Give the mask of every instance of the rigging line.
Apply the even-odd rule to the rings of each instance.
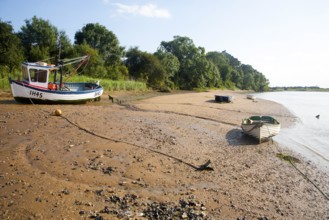
[[[74,62],[72,62],[71,65],[73,70],[76,70],[74,69],[78,68],[79,64],[80,63]],[[67,76],[68,76],[72,73],[70,69],[66,69],[68,70],[64,73],[66,77]],[[63,67],[65,66],[67,65],[63,65]]]
[[[87,56],[82,56],[80,57],[79,57],[68,59],[61,60],[65,63],[64,65],[70,64],[72,62],[76,61],[80,61],[84,60]]]
[[[85,56],[84,58],[86,59],[82,60],[82,61],[74,71],[63,81],[67,81],[76,71],[77,73],[77,71],[81,66],[87,62],[88,59],[89,61],[89,56]]]
[[[56,58],[54,57],[49,57],[51,58],[46,58],[46,59],[38,61],[39,62],[43,62]]]
[[[81,72],[77,74],[79,75],[84,72],[84,71],[88,65],[88,64],[90,60],[89,58],[88,58],[85,64],[84,66],[83,64],[83,67],[81,71],[79,71]]]
[[[72,64],[83,61],[85,59],[78,59],[80,60],[76,60],[68,62],[62,65],[62,66],[66,66]]]
[[[210,160],[208,160],[205,164],[198,166],[193,165],[178,158],[162,152],[145,147],[132,143],[125,141],[107,137],[102,135],[100,135],[94,132],[82,127],[68,119],[67,117],[61,115],[60,117],[61,117],[71,124],[80,129],[90,134],[103,139],[112,141],[116,143],[122,143],[133,146],[139,148],[155,153],[171,158],[190,167],[191,167],[197,171],[211,170],[213,171],[214,169],[207,166],[210,164]]]
[[[326,195],[315,183],[306,176],[303,172],[299,170],[293,162],[289,159],[290,160],[288,160],[291,165],[307,180],[325,197],[329,202],[329,196]]]

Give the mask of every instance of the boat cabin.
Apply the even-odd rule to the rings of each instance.
[[[44,62],[38,62],[34,63],[24,62],[22,65],[22,78],[23,82],[32,86],[33,86],[45,89],[53,90],[57,90],[58,88],[58,84],[52,82],[56,82],[56,78],[57,72],[59,69],[58,67],[54,65],[50,65]],[[49,79],[52,75],[54,77],[51,83]]]

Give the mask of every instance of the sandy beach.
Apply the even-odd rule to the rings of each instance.
[[[273,115],[285,128],[291,126],[296,122],[296,118],[282,105],[264,100],[253,101],[246,98],[246,94],[238,91],[210,91],[198,93],[185,93],[162,95],[148,98],[130,93],[110,94],[116,98],[112,104],[105,93],[100,102],[77,105],[37,105],[16,103],[11,97],[0,97],[0,219],[244,219],[329,219],[329,174],[317,168],[304,158],[280,146],[274,140],[259,144],[253,139],[243,135],[240,125],[242,119],[254,115]],[[214,102],[214,94],[233,95],[234,102],[222,104]],[[279,153],[296,157],[294,165],[277,157]],[[55,109],[61,109],[64,117],[54,116]],[[200,169],[209,159],[211,163],[204,169]],[[307,180],[299,171],[306,175]]]

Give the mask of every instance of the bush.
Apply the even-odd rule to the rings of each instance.
[[[20,71],[16,70],[13,70],[13,72],[9,72],[9,68],[8,68],[5,66],[0,66],[0,74],[1,72],[0,79],[0,89],[3,90],[9,90],[10,88],[9,78],[15,79],[19,79],[21,76]]]
[[[100,81],[100,85],[104,88],[104,91],[147,91],[148,89],[145,83],[143,82],[134,81],[126,80],[128,81],[122,80],[113,80],[98,78],[94,78],[85,76],[81,76],[77,75],[72,77],[69,81],[74,82],[95,82],[99,80]]]

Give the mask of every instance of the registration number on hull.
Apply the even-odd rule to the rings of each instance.
[[[30,90],[30,95],[34,97],[41,98],[43,97],[43,93],[41,92],[36,91],[32,90]]]

